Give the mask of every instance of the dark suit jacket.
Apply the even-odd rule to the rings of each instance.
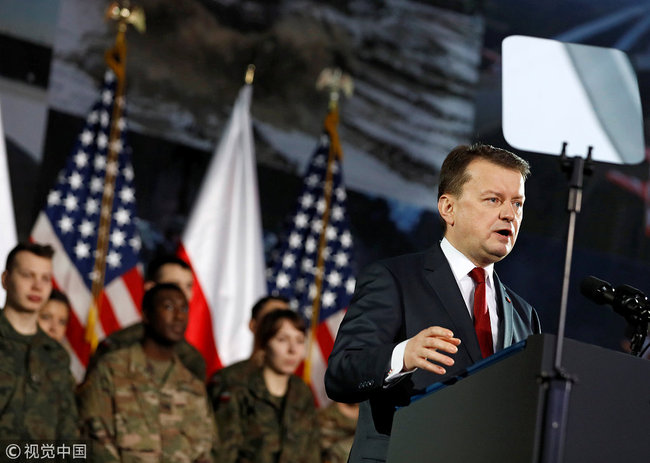
[[[395,407],[408,405],[411,396],[422,392],[428,385],[457,375],[469,366],[482,359],[472,320],[451,269],[439,245],[427,251],[398,257],[373,264],[364,270],[358,278],[355,293],[338,333],[329,361],[325,379],[326,390],[331,399],[341,402],[361,402],[359,420],[349,462],[385,461]],[[457,353],[453,355],[456,363],[442,376],[420,370],[389,384],[383,384],[390,366],[391,353],[396,345],[430,326],[440,326],[450,329],[462,342]],[[500,282],[495,271],[494,276],[500,322],[497,351],[527,338],[531,334],[540,332],[540,324],[536,313],[532,307]]]

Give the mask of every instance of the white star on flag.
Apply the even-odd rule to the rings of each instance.
[[[89,130],[85,130],[81,135],[81,141],[82,145],[87,146],[91,144],[93,142],[94,138],[93,134]]]
[[[119,195],[122,202],[127,203],[134,201],[135,197],[134,190],[131,188],[127,187],[123,187],[120,191]]]
[[[107,127],[110,122],[110,117],[107,111],[102,111],[100,114],[100,123],[103,127]]]
[[[94,160],[94,167],[96,171],[101,171],[105,169],[106,161],[106,160],[105,156],[96,156]]]
[[[66,211],[71,212],[77,209],[78,198],[73,194],[69,193],[66,197],[64,201]]]
[[[68,233],[72,230],[73,226],[73,222],[71,218],[67,216],[62,216],[58,223],[61,231],[64,234]]]
[[[85,219],[84,219],[81,224],[79,228],[79,231],[82,237],[86,238],[94,234],[95,224],[89,220]]]
[[[97,137],[97,147],[100,149],[104,149],[107,147],[108,141],[108,137],[105,133],[100,133]]]
[[[90,216],[91,215],[97,214],[99,210],[99,202],[98,200],[93,198],[89,198],[86,202],[85,208],[86,214]]]
[[[76,190],[80,188],[83,184],[83,177],[79,174],[80,173],[75,171],[70,175],[69,180],[70,187],[74,190]]]
[[[74,160],[75,164],[78,169],[81,169],[86,166],[87,162],[88,162],[88,158],[87,154],[83,151],[79,150],[77,154],[75,155]]]
[[[118,248],[124,245],[126,241],[126,234],[122,231],[118,229],[116,229],[111,232],[110,241],[114,248]]]
[[[92,193],[98,193],[102,192],[104,183],[103,181],[103,177],[99,177],[93,176],[90,181],[90,188]],[[97,166],[94,167],[97,169]]]
[[[48,195],[47,200],[48,205],[59,205],[61,201],[61,193],[58,191],[51,191]]]
[[[120,265],[121,257],[119,253],[113,250],[109,252],[106,259],[108,264],[111,268],[118,268]]]
[[[123,208],[119,208],[115,214],[114,212],[114,219],[120,226],[124,226],[128,224],[130,221],[130,213],[128,209]]]
[[[90,245],[87,243],[82,241],[78,241],[74,248],[74,251],[78,259],[84,259],[90,256]]]

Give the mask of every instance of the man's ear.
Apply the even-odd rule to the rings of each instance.
[[[443,194],[438,201],[438,209],[440,216],[445,222],[446,224],[450,226],[454,224],[455,201],[454,197],[448,194]]]
[[[1,278],[2,288],[6,290],[7,289],[7,285],[8,271],[6,270],[5,269],[2,273]]]

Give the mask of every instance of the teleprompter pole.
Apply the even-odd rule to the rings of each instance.
[[[581,208],[584,176],[591,173],[591,166],[592,146],[589,147],[586,159],[578,156],[569,159],[566,154],[567,142],[563,143],[560,161],[563,169],[569,177],[567,210],[569,214],[569,218],[563,279],[562,293],[552,371],[543,373],[540,379],[546,390],[544,421],[542,431],[539,463],[561,463],[563,458],[564,442],[572,384],[577,380],[563,369],[562,364],[563,344],[565,331],[569,284],[574,242],[576,217]]]

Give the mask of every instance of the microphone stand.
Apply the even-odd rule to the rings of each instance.
[[[641,356],[644,343],[649,331],[650,326],[650,322],[646,322],[645,326],[642,324],[634,325],[634,332],[631,338],[631,351],[630,353],[634,356]]]
[[[561,463],[563,458],[564,442],[570,394],[572,385],[577,380],[563,369],[562,364],[563,345],[567,310],[569,283],[574,241],[576,219],[581,207],[584,176],[592,173],[592,146],[588,147],[587,159],[577,156],[569,159],[566,154],[567,142],[563,142],[560,159],[562,170],[566,172],[569,178],[568,205],[569,219],[564,270],[562,293],[553,365],[553,371],[542,373],[540,380],[546,390],[544,422],[542,427],[540,463]]]

